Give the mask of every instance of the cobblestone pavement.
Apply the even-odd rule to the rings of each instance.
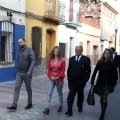
[[[15,81],[10,82],[0,83],[0,120],[98,120],[100,112],[99,96],[95,95],[95,102],[96,102],[95,106],[91,106],[87,105],[86,98],[87,97],[90,86],[89,81],[87,84],[85,90],[85,99],[82,113],[77,113],[76,98],[73,107],[73,115],[72,117],[68,117],[63,113],[65,113],[67,109],[67,105],[66,101],[68,92],[67,81],[65,78],[64,82],[64,86],[63,90],[64,96],[64,107],[62,112],[61,113],[57,113],[58,103],[58,98],[57,93],[55,88],[52,99],[51,106],[50,114],[48,115],[43,115],[42,111],[44,110],[45,103],[47,92],[47,90],[48,80],[46,76],[41,76],[37,77],[34,77],[32,81],[33,97],[33,108],[29,110],[25,110],[24,108],[27,104],[27,94],[25,89],[24,82],[21,89],[20,96],[18,104],[18,108],[17,111],[11,112],[6,110],[6,107],[11,105],[13,97],[13,93]],[[118,83],[116,87],[115,92],[109,95],[108,102],[108,106],[105,117],[105,120],[120,120],[120,80],[118,80]]]

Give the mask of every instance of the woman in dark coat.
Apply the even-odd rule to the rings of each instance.
[[[105,49],[105,51],[104,51],[102,56],[98,62],[94,70],[91,80],[91,84],[94,85],[95,75],[96,77],[97,72],[99,72],[95,87],[94,88],[94,92],[100,96],[101,110],[101,114],[99,120],[103,120],[104,119],[104,115],[107,107],[107,98],[109,94],[110,93],[114,91],[114,89],[116,82],[115,80],[117,80],[113,77],[115,77],[115,69],[114,64],[112,60],[112,53],[110,49]]]

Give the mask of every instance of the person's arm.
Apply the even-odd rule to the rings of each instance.
[[[49,60],[48,63],[48,73],[47,73],[49,78],[53,77],[52,76],[51,64],[51,60]]]
[[[118,55],[118,63],[119,75],[120,77],[120,55]]]
[[[86,73],[87,71],[86,77],[86,81],[88,81],[90,76],[91,71],[90,60],[88,57],[86,64]]]
[[[70,63],[71,59],[70,57],[69,62],[69,63],[67,71],[67,76],[68,78],[71,70],[71,61]]]
[[[116,77],[116,69],[114,65],[113,64],[112,73],[112,78],[114,86],[117,84],[117,80],[118,80]]]
[[[59,72],[58,78],[57,76],[56,79],[63,78],[65,77],[65,72],[64,74],[65,70],[65,59],[62,59],[61,64],[61,70]]]
[[[29,49],[29,53],[30,61],[30,65],[28,70],[28,74],[31,74],[34,66],[35,64],[35,58],[34,51],[31,49]]]
[[[93,73],[91,79],[91,85],[94,85],[94,81],[97,73],[99,69],[99,63],[97,63]]]

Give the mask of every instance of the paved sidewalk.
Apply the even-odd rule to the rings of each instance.
[[[33,97],[33,108],[30,110],[25,110],[24,108],[27,104],[27,94],[25,89],[24,82],[21,89],[19,101],[18,106],[18,108],[16,112],[11,112],[6,110],[6,107],[11,105],[13,97],[13,93],[15,81],[10,82],[0,83],[0,120],[98,120],[100,112],[99,96],[95,95],[95,100],[96,104],[95,106],[91,106],[87,105],[86,98],[87,97],[90,86],[89,81],[87,84],[85,90],[85,99],[84,103],[83,112],[78,114],[76,104],[76,98],[75,100],[73,110],[73,115],[72,117],[68,117],[63,113],[65,113],[67,109],[67,105],[66,101],[68,93],[67,81],[65,78],[63,91],[64,95],[64,108],[62,112],[61,113],[57,113],[58,103],[58,98],[57,94],[56,89],[54,91],[52,100],[51,105],[50,115],[43,115],[42,111],[44,110],[45,102],[47,93],[48,81],[47,76],[41,76],[37,77],[34,77],[32,81]],[[120,80],[118,80],[118,83],[116,87],[115,92],[110,95],[109,94],[108,103],[108,107],[106,113],[105,120],[120,120]]]

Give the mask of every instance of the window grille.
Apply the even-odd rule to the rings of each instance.
[[[10,64],[13,63],[13,23],[12,23],[8,21],[2,21],[1,23],[1,27],[0,42],[0,64],[4,64],[2,65],[6,64]]]

